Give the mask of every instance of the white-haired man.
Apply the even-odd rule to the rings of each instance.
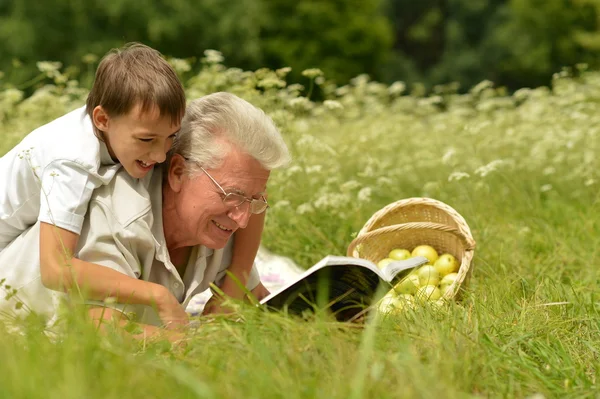
[[[207,289],[211,283],[221,284],[231,263],[231,251],[234,231],[245,228],[251,215],[267,210],[266,187],[271,170],[289,163],[289,152],[281,135],[269,117],[260,110],[236,96],[228,93],[215,93],[190,102],[167,164],[155,170],[152,175],[140,180],[132,178],[126,173],[119,173],[110,184],[94,191],[79,243],[77,257],[156,284],[168,295],[172,295],[185,307],[194,295]],[[0,301],[0,311],[17,312],[29,309],[50,317],[55,316],[61,294],[44,288],[40,281],[38,249],[34,239],[35,225],[8,248],[12,262],[0,268],[0,276],[18,295]],[[92,317],[122,316],[121,310],[134,315],[134,320],[147,324],[159,324],[160,320],[150,306],[127,305],[127,298],[116,298],[117,303],[110,305],[89,302]],[[257,271],[253,269],[239,279],[261,298],[266,292],[259,279]],[[16,306],[16,302],[22,302],[25,306]]]

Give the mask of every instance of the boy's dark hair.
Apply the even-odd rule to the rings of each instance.
[[[117,116],[127,114],[135,105],[140,104],[142,112],[146,112],[157,106],[162,116],[166,115],[170,116],[173,124],[179,124],[185,112],[186,102],[185,93],[181,83],[174,70],[158,51],[140,43],[129,43],[121,48],[109,51],[102,59],[96,71],[94,83],[86,101],[86,111],[91,119],[94,108],[99,105],[103,107],[109,116]]]

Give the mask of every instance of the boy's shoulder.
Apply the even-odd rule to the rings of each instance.
[[[71,161],[79,164],[87,169],[96,170],[101,166],[101,141],[96,137],[91,120],[87,114],[84,107],[80,107],[36,129],[24,138],[18,147],[30,149],[39,157],[42,164],[47,165],[55,161]]]

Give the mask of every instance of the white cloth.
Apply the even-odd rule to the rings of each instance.
[[[112,161],[105,144],[94,135],[92,123],[83,106],[35,130],[25,137],[17,146],[0,158],[0,251],[24,231],[38,221],[49,223],[78,234],[80,233],[89,200],[94,189],[110,182],[121,165]]]
[[[305,271],[296,264],[292,259],[272,253],[261,245],[257,254],[255,261],[255,266],[260,277],[260,281],[269,292],[273,293],[278,291],[283,287],[296,280],[297,277]],[[187,312],[193,315],[201,314],[206,304],[212,295],[212,291],[208,290],[193,297],[186,309]]]
[[[157,168],[142,180],[131,178],[123,169],[107,186],[102,186],[94,192],[80,237],[75,257],[111,268],[127,275],[160,284],[168,288],[185,308],[193,296],[207,289],[212,282],[220,285],[230,264],[233,238],[224,249],[214,250],[201,246],[194,247],[184,275],[180,276],[170,260],[164,237],[162,218],[162,177],[161,168]],[[55,316],[57,300],[61,295],[48,290],[41,284],[39,268],[38,239],[35,232],[39,227],[39,222],[9,245],[0,255],[0,278],[18,290],[18,297],[25,303],[27,308],[40,313],[50,320]],[[110,305],[115,308],[131,313],[134,320],[150,324],[159,324],[159,319],[151,307],[136,305]],[[0,313],[15,312],[15,302],[0,298]],[[259,284],[258,272],[253,268],[246,285],[250,291]]]

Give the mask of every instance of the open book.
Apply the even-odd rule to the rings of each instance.
[[[272,309],[281,310],[293,314],[301,315],[305,312],[317,309],[327,309],[340,321],[346,321],[351,320],[369,306],[373,304],[397,282],[415,268],[428,263],[428,259],[424,257],[414,257],[406,260],[390,262],[383,270],[369,260],[340,256],[327,256],[306,271],[295,280],[277,291],[264,298],[260,303]],[[379,289],[386,286],[386,290]]]

